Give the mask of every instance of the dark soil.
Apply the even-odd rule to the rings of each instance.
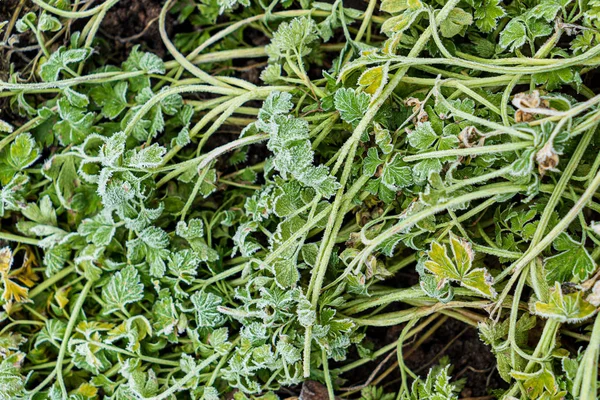
[[[426,375],[430,367],[435,365],[441,356],[448,356],[453,367],[451,375],[455,379],[466,378],[466,383],[461,393],[461,397],[475,397],[487,395],[490,389],[506,388],[506,384],[496,370],[496,358],[490,351],[489,347],[479,339],[477,329],[468,326],[458,321],[450,319],[436,331],[435,335],[418,348],[410,357],[405,360],[406,365],[421,376]],[[454,340],[451,346],[446,350],[442,352],[451,340]]]
[[[116,58],[126,58],[130,48],[136,44],[142,44],[145,49],[153,52],[162,57],[166,55],[166,49],[161,39],[158,27],[158,19],[164,0],[125,0],[117,3],[107,14],[102,23],[101,33],[115,46],[111,48],[117,56]],[[168,34],[171,27],[171,19],[167,17],[166,25]],[[125,52],[125,57],[118,57],[118,52]]]

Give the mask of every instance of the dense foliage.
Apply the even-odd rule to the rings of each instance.
[[[156,21],[166,52],[164,59],[148,51],[139,37],[131,37],[125,58],[115,57],[101,26],[119,1],[33,0],[18,2],[0,26],[2,59],[0,146],[0,399],[218,399],[236,389],[235,398],[277,399],[277,391],[310,379],[322,382],[332,396],[369,399],[458,399],[464,380],[452,379],[452,368],[444,358],[419,377],[403,363],[404,346],[427,336],[449,318],[475,327],[496,358],[498,371],[507,386],[492,393],[503,399],[596,399],[600,345],[600,285],[597,261],[600,256],[600,87],[600,0],[372,0],[354,5],[303,0],[167,0]],[[370,367],[364,382],[347,382],[349,373],[377,364],[387,355],[397,362],[390,370]],[[372,340],[373,327],[400,326],[392,343]],[[399,376],[397,385],[378,385],[392,372]],[[400,271],[419,280],[413,287],[398,275]]]

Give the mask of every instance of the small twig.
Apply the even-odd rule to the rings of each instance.
[[[489,372],[495,368],[495,366],[493,366],[489,368],[480,370],[481,369],[477,369],[470,366],[466,366],[466,367],[457,374],[456,373],[455,379],[457,379],[461,377],[465,373],[469,370],[470,370],[477,373],[484,373]]]
[[[422,371],[427,368],[441,357],[450,347],[453,343],[461,337],[464,333],[472,327],[468,326],[467,326],[458,334],[447,343],[441,351],[437,354],[427,363],[415,370],[415,373],[418,373]]]
[[[392,350],[377,366],[373,372],[369,376],[367,380],[361,385],[342,388],[338,389],[341,391],[350,391],[357,390],[355,391],[361,390],[369,385],[375,378],[384,365],[389,361],[392,356],[396,354],[395,350]]]

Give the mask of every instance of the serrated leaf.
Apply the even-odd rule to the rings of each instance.
[[[334,99],[334,103],[336,110],[340,112],[341,118],[345,121],[352,124],[356,123],[361,120],[368,109],[370,101],[370,97],[366,93],[358,92],[354,89],[348,88],[340,88],[335,92]]]
[[[369,148],[367,155],[363,161],[363,174],[370,176],[373,176],[376,172],[378,167],[384,162],[380,159],[376,148]]]
[[[402,188],[407,187],[413,183],[412,176],[412,169],[402,161],[402,157],[397,153],[389,162],[384,165],[381,179],[382,177],[381,183],[385,185],[389,189],[396,192]]]
[[[563,233],[554,240],[553,245],[554,249],[561,252],[544,260],[544,265],[547,272],[546,277],[550,284],[556,282],[563,283],[570,282],[574,277],[577,283],[586,280],[591,273],[596,269],[595,262],[583,245],[573,240],[568,233]]]
[[[9,148],[4,150],[0,156],[0,180],[3,184],[7,184],[13,177],[17,173],[32,165],[40,156],[40,151],[33,137],[28,133],[22,133],[17,136],[11,144]]]
[[[14,399],[24,394],[25,377],[20,374],[20,368],[17,366],[21,365],[24,355],[23,353],[16,353],[3,358],[0,362],[0,399]]]
[[[86,137],[95,131],[94,127],[94,114],[84,109],[72,106],[67,98],[61,98],[58,102],[58,112],[61,120],[53,126],[53,130],[62,145],[65,146],[72,144],[79,144],[83,142]]]
[[[551,91],[559,88],[566,84],[572,83],[578,81],[578,75],[570,68],[565,68],[561,69],[557,69],[546,72],[533,74],[532,76],[533,82],[537,85],[545,85],[547,90]]]
[[[47,343],[56,347],[59,348],[59,343],[63,340],[67,325],[66,323],[58,319],[50,319],[46,321],[44,328],[38,333],[36,338],[35,345],[36,348],[42,344]]]
[[[473,22],[473,16],[469,13],[460,8],[453,8],[448,15],[440,24],[440,31],[443,37],[450,38],[462,32],[465,27],[471,25]]]
[[[86,237],[88,241],[98,246],[107,246],[112,239],[116,231],[116,227],[112,218],[109,214],[104,213],[100,213],[92,218],[83,220],[78,228],[78,232],[82,235]]]
[[[290,52],[297,52],[299,56],[307,55],[310,51],[309,45],[318,39],[318,31],[317,26],[312,18],[306,16],[294,18],[290,23],[284,22],[280,24],[271,41],[271,43],[267,48],[267,52],[271,58],[277,59],[284,56]]]
[[[487,297],[494,298],[496,293],[492,286],[493,279],[485,268],[472,268],[474,253],[469,243],[456,237],[451,234],[450,241],[452,252],[452,258],[448,257],[446,246],[432,241],[431,248],[427,253],[429,259],[424,263],[424,267],[436,276],[439,282],[446,280],[458,282],[460,285],[475,291]]]
[[[487,33],[491,32],[496,28],[498,23],[498,19],[502,18],[505,14],[504,10],[500,4],[500,0],[483,0],[479,6],[475,7],[474,13],[475,21],[476,25],[482,32]]]
[[[75,63],[83,61],[88,57],[89,53],[88,49],[71,49],[67,50],[63,45],[59,49],[52,53],[51,55],[45,63],[40,66],[40,77],[47,82],[52,82],[58,80],[61,71],[69,69],[69,65]]]
[[[218,296],[212,293],[201,291],[196,291],[190,298],[196,318],[196,323],[198,327],[209,327],[213,328],[222,324],[225,320],[224,315],[219,312],[218,308],[222,303],[222,299]]]
[[[127,101],[126,96],[128,88],[128,82],[122,81],[117,83],[113,86],[108,83],[93,87],[90,93],[90,95],[95,103],[102,108],[102,115],[110,119],[115,119],[127,106]]]
[[[511,53],[525,44],[527,37],[526,28],[523,22],[518,19],[513,19],[509,21],[509,22],[501,33],[500,36],[499,45],[505,49],[510,48]]]
[[[155,54],[139,51],[139,45],[135,45],[132,49],[128,59],[123,64],[124,70],[129,71],[144,71],[150,74],[165,74],[165,66],[163,60]]]
[[[431,122],[428,121],[417,125],[408,135],[408,140],[410,145],[415,148],[421,150],[425,150],[430,148],[435,142],[438,138],[437,134],[434,130],[432,126]]]
[[[532,8],[529,12],[532,18],[540,19],[544,19],[548,22],[552,22],[556,17],[558,13],[561,9],[561,4],[554,0],[542,0],[538,5]]]
[[[573,293],[563,294],[562,289],[559,283],[555,282],[554,288],[550,290],[547,303],[536,301],[533,308],[534,313],[542,317],[554,319],[560,322],[567,323],[577,323],[589,318],[595,314],[596,310],[594,306],[583,299],[582,292],[578,291]]]
[[[143,293],[144,287],[140,282],[137,270],[133,266],[129,265],[113,275],[107,285],[102,288],[102,297],[104,304],[104,314],[110,314],[116,311],[124,311],[127,304],[138,302],[143,298]]]
[[[202,220],[197,218],[193,218],[195,219],[190,219],[188,223],[184,221],[180,221],[177,223],[176,230],[177,235],[183,238],[188,239],[196,239],[204,237],[204,224]]]
[[[166,270],[165,260],[169,257],[170,252],[167,248],[169,244],[169,239],[167,233],[159,227],[151,226],[142,231],[137,238],[127,242],[127,256],[134,262],[146,261],[150,267],[150,274],[155,277],[163,277]]]
[[[417,9],[422,7],[422,3],[418,0],[383,0],[380,6],[380,10],[383,11],[394,14],[404,11],[408,9]]]
[[[283,260],[279,260],[274,262],[273,267],[275,279],[279,286],[285,289],[294,286],[297,282],[300,276],[294,259],[285,259]]]
[[[163,157],[166,153],[166,149],[156,143],[155,143],[150,146],[142,148],[138,150],[133,150],[127,153],[126,163],[131,167],[142,169],[150,169],[155,168],[161,165],[163,161]]]

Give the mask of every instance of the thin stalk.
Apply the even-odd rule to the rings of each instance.
[[[63,398],[68,398],[68,393],[64,382],[62,365],[67,351],[68,343],[82,308],[89,292],[94,284],[94,280],[88,280],[79,294],[76,302],[71,311],[71,315],[70,317],[62,339],[61,346],[56,361],[57,364],[55,369],[57,376],[57,380],[59,384]]]

